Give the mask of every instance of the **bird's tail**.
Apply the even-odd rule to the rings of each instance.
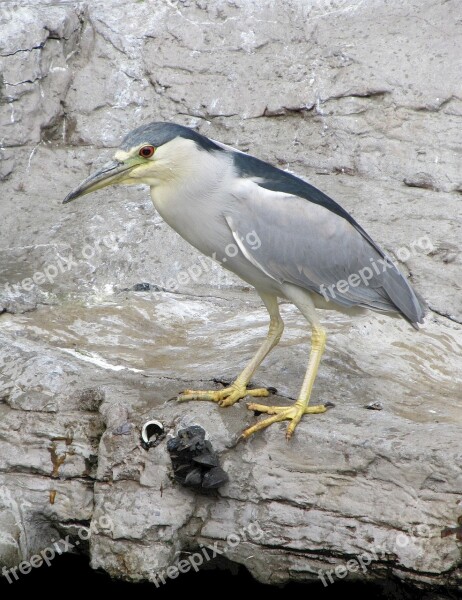
[[[412,287],[404,276],[392,262],[388,256],[387,259],[391,263],[389,267],[383,274],[383,288],[393,304],[397,309],[411,324],[414,328],[418,329],[418,324],[422,322],[427,310],[427,305],[423,299]]]

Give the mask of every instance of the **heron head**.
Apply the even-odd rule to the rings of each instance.
[[[63,203],[67,203],[79,197],[111,185],[120,184],[137,184],[144,183],[152,187],[175,179],[188,177],[193,174],[201,152],[224,151],[215,142],[189,128],[172,123],[164,123],[154,122],[137,128],[129,133],[124,139],[114,155],[113,160],[88,177],[75,189],[66,196]]]

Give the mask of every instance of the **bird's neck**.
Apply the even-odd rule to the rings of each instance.
[[[150,186],[152,200],[155,207],[164,219],[168,222],[173,214],[176,218],[182,213],[186,214],[203,210],[207,210],[206,206],[219,201],[223,194],[222,190],[228,189],[227,180],[233,177],[232,160],[227,161],[205,151],[200,153],[200,160],[191,159],[181,165],[171,165],[171,177],[160,179]],[[169,223],[175,229],[174,224]]]
[[[217,221],[222,221],[225,225],[225,220],[220,218],[226,198],[225,190],[229,189],[228,180],[233,181],[232,164],[227,165],[226,161],[214,159],[212,154],[208,160],[202,162],[199,167],[186,176],[159,183],[150,187],[151,198],[155,207],[163,219],[186,240],[205,254],[212,254],[207,242],[207,230],[215,225]]]

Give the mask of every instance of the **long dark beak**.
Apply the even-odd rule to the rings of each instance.
[[[79,197],[110,185],[117,183],[124,178],[127,172],[132,169],[135,165],[130,165],[117,161],[113,161],[103,166],[100,170],[90,176],[86,179],[75,189],[67,195],[62,204],[71,202],[71,201]]]

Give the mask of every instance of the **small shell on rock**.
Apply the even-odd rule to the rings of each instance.
[[[153,419],[148,421],[143,425],[141,433],[141,443],[143,448],[147,450],[156,445],[164,433],[164,427],[162,423],[157,420]]]

